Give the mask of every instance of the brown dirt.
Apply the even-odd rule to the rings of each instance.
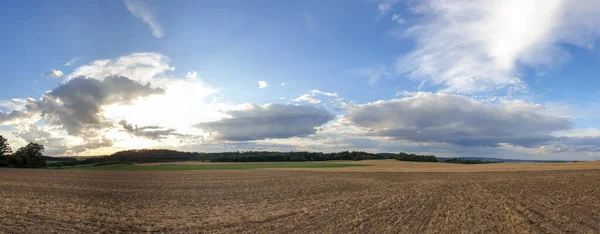
[[[501,163],[479,164],[462,164],[444,163],[410,162],[394,160],[365,160],[363,161],[358,161],[336,162],[339,163],[347,163],[371,165],[367,167],[322,168],[286,168],[277,170],[298,170],[321,171],[348,172],[496,172],[519,171],[546,171],[569,170],[585,170],[600,169],[600,161],[564,163]]]
[[[1,169],[0,174],[0,232],[12,233],[135,232],[256,233],[486,233],[555,233],[559,232],[598,233],[600,229],[600,170],[517,172],[446,173],[356,173],[272,170],[205,171],[90,171]]]

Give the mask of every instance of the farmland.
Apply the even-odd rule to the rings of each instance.
[[[277,168],[334,168],[355,167],[370,166],[366,164],[344,163],[334,163],[312,162],[295,162],[273,163],[201,163],[178,162],[174,163],[151,163],[134,165],[126,164],[114,164],[98,166],[84,166],[71,168],[77,170],[231,170],[254,169]]]
[[[68,170],[0,169],[0,226],[3,232],[197,232],[224,233],[304,233],[315,232],[338,233],[398,233],[517,232],[599,232],[600,225],[600,170],[582,170],[598,168],[596,163],[558,163],[552,171],[528,171],[537,164],[520,164],[523,169],[506,170],[517,167],[511,164],[461,165],[398,162],[396,169],[407,167],[414,171],[450,166],[450,172],[463,165],[461,173],[435,172],[389,172],[393,161],[384,161],[379,165],[364,161],[372,166],[335,168],[283,169],[166,171],[146,170],[133,171],[123,170]],[[475,168],[473,173],[467,168]]]

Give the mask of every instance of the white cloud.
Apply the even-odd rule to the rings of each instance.
[[[321,102],[321,100],[317,98],[316,97],[315,95],[308,93],[307,94],[303,94],[297,98],[291,100],[297,102],[303,102],[301,101],[307,102],[313,104],[317,104]]]
[[[288,84],[286,82],[282,82],[281,85],[282,86],[286,86]]]
[[[260,80],[262,81],[258,81],[259,88],[262,89],[268,87],[268,85],[266,81]]]
[[[403,24],[407,22],[402,18],[401,18],[399,14],[395,14],[393,15],[392,15],[391,19],[399,24]]]
[[[325,92],[318,90],[312,90],[307,93],[303,94],[297,98],[293,99],[292,100],[292,101],[297,102],[307,102],[312,104],[316,104],[321,103],[321,101],[317,96],[337,97],[338,97],[338,93]]]
[[[392,4],[387,2],[382,3],[378,4],[378,8],[379,12],[383,15],[387,14],[392,8]]]
[[[416,38],[418,44],[416,49],[399,59],[397,66],[398,72],[408,74],[410,78],[427,82],[431,84],[447,86],[443,91],[448,92],[466,93],[481,92],[503,88],[523,91],[526,87],[520,77],[518,65],[526,65],[540,70],[567,61],[570,57],[560,44],[567,43],[587,48],[600,32],[600,23],[598,15],[600,11],[600,1],[532,0],[527,1],[517,0],[490,1],[486,0],[462,1],[449,1],[429,0],[414,8],[416,13],[424,14],[426,21],[410,28],[404,35]]]
[[[50,71],[42,74],[42,75],[49,78],[58,78],[56,79],[63,77],[64,75],[62,71],[53,69]]]
[[[146,82],[153,80],[153,78],[168,71],[172,71],[176,68],[170,66],[168,57],[157,53],[135,53],[130,55],[120,57],[115,59],[97,60],[85,65],[79,67],[66,77],[65,83],[74,78],[81,76],[99,79],[104,79],[105,77],[117,75],[124,76],[137,81]]]
[[[162,31],[161,26],[157,23],[155,18],[153,14],[150,10],[147,4],[142,0],[124,0],[127,8],[132,14],[134,16],[141,19],[150,26],[153,35],[157,38],[161,38],[165,35]]]
[[[79,60],[83,58],[83,56],[79,57],[77,57],[70,60],[63,65],[65,66],[70,66],[77,62]]]
[[[0,102],[3,108],[13,109],[9,113],[0,112],[0,124],[11,126],[24,123],[49,127],[43,129],[55,138],[38,138],[45,143],[58,142],[59,138],[65,140],[68,150],[59,153],[59,148],[53,148],[52,152],[59,154],[93,155],[109,153],[119,150],[143,147],[168,147],[175,148],[204,137],[205,132],[191,126],[202,121],[215,121],[225,116],[224,112],[234,107],[206,99],[218,91],[203,83],[194,71],[179,75],[164,74],[175,69],[168,64],[168,57],[154,53],[137,53],[113,59],[97,60],[81,66],[71,73],[61,86],[46,94],[38,101],[31,99],[16,99]],[[27,137],[42,133],[30,127],[22,127],[18,132]],[[159,91],[154,95],[138,95],[141,89]],[[128,76],[122,79],[109,78],[115,76]],[[125,93],[119,90],[130,90]],[[83,91],[73,93],[73,90]]]

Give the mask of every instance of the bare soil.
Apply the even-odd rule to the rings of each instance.
[[[600,233],[600,170],[540,171],[527,172],[431,173],[335,172],[305,171],[271,170],[203,171],[97,171],[0,169],[0,232],[11,233],[167,232],[222,233],[467,233],[557,233],[561,232]]]
[[[578,162],[554,163],[500,163],[478,164],[461,164],[437,162],[412,162],[393,160],[374,160],[352,161],[332,161],[330,162],[372,165],[367,167],[326,168],[287,168],[283,170],[302,170],[319,171],[342,172],[499,172],[522,171],[546,171],[569,170],[600,170],[600,161]]]

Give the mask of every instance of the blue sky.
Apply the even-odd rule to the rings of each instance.
[[[600,154],[600,124],[597,98],[600,94],[598,41],[600,4],[584,0],[516,1],[421,1],[376,0],[322,1],[192,1],[113,0],[107,1],[59,1],[45,2],[25,1],[0,3],[0,28],[3,32],[0,96],[0,132],[16,146],[32,141],[45,144],[49,155],[91,155],[132,148],[159,147],[200,151],[248,150],[304,150],[319,151],[362,150],[374,152],[397,151],[428,153],[444,156],[479,156],[546,159],[597,159]],[[136,90],[122,92],[128,81],[106,77],[122,76],[135,83],[125,87]],[[268,85],[259,88],[260,80]]]

